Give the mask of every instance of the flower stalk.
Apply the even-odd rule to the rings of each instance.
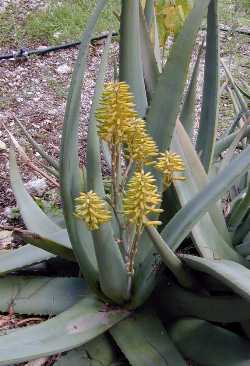
[[[162,210],[156,207],[161,203],[161,198],[157,191],[155,184],[155,180],[151,173],[146,173],[145,174],[143,170],[139,172],[136,172],[129,182],[128,187],[123,200],[124,214],[127,218],[129,224],[135,225],[135,234],[131,241],[129,245],[128,258],[128,272],[133,275],[134,262],[135,258],[138,248],[139,240],[143,230],[144,225],[160,225],[162,222],[154,220],[148,221],[147,217],[152,214],[157,213],[159,214]]]
[[[100,107],[96,113],[98,124],[98,133],[101,139],[107,142],[110,150],[112,167],[111,178],[112,190],[109,202],[112,208],[119,227],[119,237],[115,238],[114,242],[121,247],[121,253],[126,264],[129,277],[128,292],[131,290],[135,259],[141,236],[145,227],[154,227],[162,223],[156,218],[162,211],[161,206],[161,197],[157,190],[154,176],[149,172],[144,171],[145,166],[154,165],[163,175],[163,185],[166,190],[174,180],[182,180],[186,178],[175,174],[184,170],[184,165],[180,156],[167,151],[159,154],[157,145],[147,131],[145,121],[139,117],[135,109],[133,97],[126,82],[114,82],[106,84],[100,103]],[[76,200],[76,216],[84,221],[90,230],[96,230],[111,219],[111,213],[107,210],[103,201],[93,191],[82,193]],[[128,160],[126,171],[121,170],[121,156],[123,150]],[[128,175],[134,163],[135,172],[127,184]]]

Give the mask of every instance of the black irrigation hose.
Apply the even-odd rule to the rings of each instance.
[[[50,52],[55,52],[64,49],[66,49],[78,46],[80,43],[80,41],[75,41],[77,42],[67,43],[62,45],[49,47],[41,49],[34,49],[22,48],[18,51],[14,51],[8,54],[2,55],[0,55],[0,61],[3,60],[8,60],[13,59],[11,60],[21,59],[25,58],[31,55],[43,55]],[[93,44],[103,39],[107,38],[108,34],[103,34],[105,35],[98,36],[91,39],[91,43]],[[246,35],[250,36],[250,30],[240,28],[233,31],[237,33]],[[222,26],[220,28],[221,31],[227,32],[231,31],[230,27]],[[116,32],[112,34],[113,37],[118,36],[118,32],[117,34]],[[203,30],[207,29],[205,27],[201,29]]]
[[[221,26],[219,29],[222,31],[226,32],[230,32],[234,33],[234,32],[244,35],[250,36],[250,30],[246,28],[238,28],[234,30],[232,29],[228,26]]]
[[[0,55],[0,61],[3,60],[13,60],[22,59],[27,57],[31,55],[37,55],[41,56],[50,52],[55,52],[61,50],[70,48],[78,46],[82,42],[78,41],[75,41],[77,42],[67,43],[62,45],[49,47],[40,49],[34,49],[22,48],[18,51],[14,51],[8,54],[2,55]],[[93,38],[91,40],[91,44],[95,44],[95,43],[104,39],[107,38],[108,34],[104,34]],[[118,36],[118,33],[112,33],[112,37]]]
[[[231,27],[227,26],[220,26],[219,29],[220,31],[227,32],[236,33],[244,35],[250,36],[250,30],[246,28],[240,28],[232,29]],[[205,26],[200,29],[205,30],[207,29]]]

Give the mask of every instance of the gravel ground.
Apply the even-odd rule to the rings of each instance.
[[[21,132],[17,127],[14,121],[14,116],[19,119],[39,144],[41,144],[51,156],[58,159],[59,149],[67,92],[74,63],[78,52],[76,49],[64,50],[56,53],[52,53],[42,57],[31,58],[25,61],[16,61],[2,62],[0,65],[0,73],[2,76],[0,82],[0,87],[2,91],[2,101],[3,107],[0,113],[0,117],[1,121],[11,133],[18,138],[19,143],[25,148],[25,150],[35,164],[39,161],[39,155],[34,153],[31,147],[22,136]],[[81,126],[79,134],[80,157],[82,162],[85,160],[86,147],[87,125],[95,83],[96,72],[103,51],[103,47],[99,45],[91,48],[90,56],[88,62],[88,68],[84,78],[81,109]],[[8,166],[8,161],[7,153],[0,154],[0,213],[4,221],[3,213],[4,209],[15,204],[13,195],[9,187]],[[2,124],[0,128],[0,139],[9,147],[9,138]],[[33,171],[24,166],[24,181],[28,181],[34,178],[35,175]],[[111,79],[111,71],[112,65],[109,65],[109,69],[107,75],[107,79]],[[116,52],[116,46],[114,45],[111,51],[111,55]],[[104,164],[104,174],[107,174],[107,170]]]

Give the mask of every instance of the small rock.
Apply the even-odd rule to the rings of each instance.
[[[6,8],[9,4],[10,3],[6,0],[0,0],[0,12],[4,12]]]
[[[10,245],[11,245],[13,239],[12,232],[13,231],[1,230],[0,233],[0,249],[3,249],[9,246]]]
[[[47,112],[49,115],[57,115],[58,114],[58,110],[55,108],[50,108],[52,109],[48,109]]]
[[[20,103],[24,101],[24,99],[20,97],[18,97],[17,96],[16,101]]]
[[[6,151],[7,148],[5,143],[4,142],[0,140],[0,152]]]
[[[25,186],[29,193],[32,194],[37,195],[35,196],[41,197],[45,192],[48,186],[45,178],[36,179],[38,178],[34,179],[33,179],[26,183]]]
[[[56,70],[59,74],[67,74],[71,72],[71,68],[66,64],[61,64],[63,65],[58,66]]]

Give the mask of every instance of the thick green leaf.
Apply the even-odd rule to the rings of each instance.
[[[157,283],[164,268],[162,264],[161,259],[153,245],[148,235],[144,229],[144,231],[147,235],[146,239],[149,246],[149,248],[145,247],[147,253],[144,257],[137,261],[137,265],[133,281],[133,295],[130,304],[130,308],[134,309],[144,304],[151,294],[155,287]]]
[[[55,257],[54,255],[44,250],[38,248],[32,247],[34,246],[28,244],[21,247],[17,249],[4,251],[0,251],[0,275],[2,275],[36,264],[47,260]]]
[[[180,117],[180,119],[186,131],[190,138],[191,139],[193,135],[193,131],[195,120],[195,108],[196,94],[197,84],[199,72],[200,60],[202,55],[203,49],[203,41],[199,49],[197,57],[192,74],[188,89],[185,98],[181,112]]]
[[[203,167],[191,142],[184,130],[181,124],[177,120],[176,132],[173,139],[172,149],[180,154],[185,164],[186,169],[185,173],[187,180],[175,184],[181,204],[184,206],[202,189],[208,184],[208,179]],[[160,260],[156,253],[156,249],[154,249],[146,231],[144,231],[140,242],[139,249],[136,260],[136,271],[134,281],[134,295],[132,301],[132,307],[144,302],[152,291],[159,277],[161,270]],[[193,233],[194,239],[206,255],[211,254],[211,250],[209,248],[211,242],[219,244],[222,240],[225,246],[224,240],[231,243],[230,237],[227,229],[223,215],[220,209],[214,204],[209,211],[193,229]],[[170,201],[168,192],[173,199],[173,194],[168,189],[166,197],[166,208],[168,213],[178,202]],[[185,151],[182,147],[185,146]]]
[[[214,153],[214,159],[217,159],[221,153],[229,147],[237,135],[238,133],[238,131],[235,132],[221,139],[216,143]],[[242,137],[243,138],[247,136],[248,138],[250,135],[250,126],[248,126]]]
[[[153,17],[154,15],[154,0],[146,0],[145,3],[145,7],[144,11],[146,23],[148,31],[150,31],[151,26]]]
[[[236,231],[234,234],[233,239],[233,244],[235,245],[240,244],[243,240],[245,241],[244,237],[245,238],[248,235],[250,226],[250,211],[249,213],[240,226]]]
[[[14,150],[10,149],[10,172],[11,184],[23,219],[28,229],[32,231],[32,235],[27,235],[30,237],[23,238],[27,243],[33,244],[53,254],[59,254],[71,260],[74,260],[74,255],[72,251],[67,231],[56,224],[46,215],[32,198],[26,190],[17,166]],[[23,250],[21,248],[16,251],[16,258],[10,253],[7,260],[0,269],[1,273],[4,273],[21,268],[21,264],[27,266],[53,257],[41,250],[26,246]],[[25,255],[29,252],[28,256]]]
[[[192,278],[189,272],[186,270],[181,261],[176,255],[168,246],[164,241],[159,233],[154,226],[148,226],[146,229],[153,243],[157,249],[163,261],[166,266],[172,273],[176,278],[181,285],[185,287],[191,288],[193,284]]]
[[[189,201],[175,216],[163,230],[161,234],[168,245],[173,249],[177,249],[185,237],[189,234],[196,224],[218,199],[233,185],[234,181],[245,173],[250,167],[250,147],[248,147],[236,158],[229,164],[227,168],[208,183],[206,187],[196,194],[194,198]],[[220,245],[216,245],[216,243],[211,242],[209,248],[206,253],[207,240],[204,245],[199,245],[198,250],[202,252],[204,256],[220,258],[226,258],[238,261],[243,260],[240,256],[236,254],[229,244],[222,240],[221,239]]]
[[[250,230],[248,234],[246,237],[247,238],[245,238],[243,243],[235,247],[236,250],[243,256],[249,256],[250,254]]]
[[[81,366],[91,366],[91,361],[86,350],[84,346],[79,347],[61,356],[54,364],[54,366]]]
[[[127,297],[128,277],[124,262],[119,248],[114,239],[113,231],[110,223],[108,223],[99,228],[101,229],[92,233],[96,256],[100,273],[99,277],[101,288],[106,296],[119,303],[123,302]],[[104,52],[96,84],[95,92],[90,115],[90,123],[88,135],[87,160],[88,173],[87,175],[88,189],[94,191],[102,197],[105,195],[101,169],[101,161],[99,139],[97,134],[97,130],[95,114],[103,88],[106,68],[108,60],[108,54],[112,33],[110,33],[106,43]]]
[[[103,91],[105,76],[105,72],[107,67],[108,59],[108,55],[111,42],[112,32],[110,32],[105,45],[104,52],[102,56],[101,64],[99,68],[98,77],[97,77],[94,95],[92,102],[90,114],[89,125],[88,129],[87,152],[87,189],[92,190],[102,197],[106,196],[105,195],[104,185],[103,183],[101,167],[100,144],[99,137],[97,133],[97,123],[95,114],[97,109],[99,105],[99,101],[101,97]]]
[[[116,352],[114,345],[109,338],[107,334],[102,334],[104,335],[99,336],[91,341],[85,344],[85,345],[73,350],[62,356],[59,359],[54,365],[57,366],[102,366],[111,366],[112,363],[116,361]],[[119,366],[119,364],[116,365]]]
[[[88,293],[85,282],[82,278],[60,278],[21,276],[10,276],[0,279],[0,311],[7,312],[12,305],[14,313],[25,314],[50,315],[58,314],[66,310],[72,306]]]
[[[184,206],[199,192],[209,183],[208,177],[192,144],[181,124],[177,121],[176,128],[171,147],[173,151],[177,153],[181,156],[184,163],[185,169],[184,175],[187,180],[180,182],[176,182],[175,186],[181,205]],[[214,240],[218,241],[218,234],[216,234],[217,230],[227,243],[231,244],[231,238],[228,231],[222,210],[219,203],[215,202],[209,210],[209,217],[202,219],[207,222],[203,224],[203,228],[208,227],[211,232],[215,230],[214,236]],[[194,239],[198,241],[198,236]]]
[[[244,237],[243,244],[249,243],[250,241],[250,227],[249,230],[246,236]],[[250,212],[249,213],[250,215]]]
[[[228,225],[234,230],[242,223],[243,219],[246,215],[248,211],[250,208],[250,183],[249,186],[245,196],[241,201],[230,217],[229,222],[228,220]]]
[[[141,51],[141,55],[143,66],[143,72],[145,83],[148,99],[151,100],[153,92],[155,89],[159,73],[158,67],[150,39],[150,34],[147,28],[146,23],[147,20],[144,17],[142,8],[140,7],[139,27],[140,33]],[[147,1],[148,4],[151,1]]]
[[[167,190],[163,192],[162,197],[162,202],[161,207],[164,211],[160,214],[159,219],[162,223],[159,228],[159,233],[164,228],[167,223],[171,220],[181,207],[181,204],[179,199],[175,188],[174,185],[170,185]]]
[[[112,236],[111,225],[102,225],[100,229],[93,232],[93,237],[96,253],[97,260],[100,271],[100,275],[99,279],[102,290],[106,296],[117,303],[122,303],[129,298],[130,294],[128,291],[128,275],[124,261],[121,253],[117,244]]]
[[[185,172],[186,180],[181,182],[176,182],[175,187],[181,204],[184,208],[200,191],[206,187],[209,181],[204,169],[191,142],[186,133],[182,125],[177,121],[176,129],[172,144],[172,150],[179,154],[182,158],[185,166]],[[219,250],[221,252],[222,248],[231,245],[231,239],[221,210],[217,204],[212,204],[209,210],[192,229],[192,235],[197,248],[205,256],[213,256],[213,254]],[[162,234],[165,240],[166,231],[163,230]],[[217,251],[216,247],[220,248]]]
[[[207,21],[206,55],[205,56],[205,68],[203,92],[203,96],[200,121],[196,145],[196,149],[201,158],[201,161],[206,171],[209,171],[213,158],[213,154],[216,136],[218,115],[219,89],[219,36],[218,13],[218,0],[211,0],[208,8]]]
[[[110,332],[118,345],[132,366],[161,366],[165,365],[172,366],[185,366],[186,364],[184,360],[171,341],[165,329],[158,318],[150,308],[149,311],[142,312],[122,321],[111,329]]]
[[[153,96],[151,106],[148,113],[147,118],[149,125],[150,132],[161,151],[169,149],[175,127],[177,115],[178,113],[187,75],[187,72],[195,38],[203,17],[209,4],[209,0],[204,0],[202,1],[196,1],[194,6],[187,19],[186,20],[181,32],[177,38],[172,48],[166,65],[162,73],[159,78],[158,83]],[[159,174],[157,176],[158,181],[160,181]]]
[[[135,308],[139,306],[145,302],[152,292],[157,282],[164,267],[162,263],[161,258],[157,252],[157,250],[153,244],[147,230],[144,230],[140,239],[138,248],[138,252],[135,259],[135,274],[133,282],[133,296],[131,302],[131,307]],[[164,213],[160,215],[160,220],[163,224],[162,227],[164,227],[169,218],[168,215],[170,215],[174,212],[175,215],[176,211],[176,204],[179,206],[178,200],[176,200],[176,193],[175,196],[170,188],[168,191],[164,192],[163,199],[163,203]]]
[[[57,232],[54,236],[54,241],[50,239],[46,238],[43,237],[35,233],[25,230],[14,230],[14,235],[20,238],[26,242],[55,255],[57,255],[67,260],[72,261],[76,261],[74,253],[70,245],[66,245],[60,244],[60,240],[65,237],[65,230],[62,229],[61,232]],[[58,241],[56,240],[59,239]]]
[[[154,53],[158,68],[158,69],[161,74],[162,70],[162,59],[160,43],[159,31],[158,26],[156,12],[154,7],[153,12],[153,21],[154,39],[154,43],[153,41],[154,47]]]
[[[89,357],[92,361],[91,366],[99,365],[102,366],[110,366],[113,362],[118,361],[117,357],[117,353],[118,347],[116,347],[111,337],[107,332],[99,336],[86,344],[84,346],[87,352]]]
[[[141,60],[141,51],[139,21],[139,12],[140,0],[123,0],[122,3],[121,24],[120,35],[120,50],[119,79],[128,83],[135,98],[136,108],[141,117],[145,115],[147,107],[147,101],[143,73],[143,68]]]
[[[16,118],[14,118],[14,120],[18,125],[19,126],[29,142],[30,142],[33,147],[40,155],[42,157],[53,167],[56,171],[59,170],[59,163],[48,154],[46,152],[41,146],[41,145],[36,142],[20,121]]]
[[[170,333],[172,339],[180,351],[185,357],[205,366],[220,366],[224,365],[231,366],[248,366],[250,362],[250,342],[243,338],[225,329],[216,326],[204,321],[190,318],[188,319],[183,319],[176,322],[173,326]]]
[[[90,233],[82,222],[74,217],[74,198],[79,195],[80,187],[80,178],[78,152],[78,148],[77,143],[80,114],[81,92],[81,88],[87,61],[88,50],[92,32],[94,28],[98,18],[106,3],[106,0],[100,0],[88,22],[86,29],[83,35],[78,58],[73,72],[70,89],[65,112],[63,133],[61,149],[60,170],[61,191],[65,220],[74,252],[75,252],[80,265],[81,270],[91,287],[98,293],[98,275],[97,266],[92,238]]]
[[[92,297],[86,297],[68,310],[53,318],[37,325],[24,328],[17,330],[11,334],[0,336],[0,365],[12,365],[15,363],[37,358],[69,350],[77,347],[91,340],[104,332],[122,319],[129,315],[127,311],[119,309],[108,309],[103,303]]]
[[[232,289],[233,291],[241,296],[249,302],[250,302],[250,270],[238,263],[229,260],[217,259],[207,259],[199,257],[188,255],[182,255],[182,259],[186,265],[192,269],[206,273],[210,275],[220,281],[225,285]]]
[[[51,220],[48,217],[40,208],[35,202],[26,190],[22,181],[22,179],[18,169],[14,151],[13,149],[10,149],[10,173],[11,185],[14,192],[17,204],[21,212],[22,217],[28,229],[40,235],[50,239],[50,235],[62,230],[62,229]],[[64,242],[69,244],[69,238],[65,236]]]
[[[189,291],[178,286],[166,283],[166,284],[158,288],[156,292],[156,302],[160,312],[160,314],[163,318],[176,317],[174,318],[187,317],[193,317],[210,321],[215,322],[228,323],[239,322],[250,319],[250,310],[249,303],[243,299],[237,296],[227,295],[210,296]]]

